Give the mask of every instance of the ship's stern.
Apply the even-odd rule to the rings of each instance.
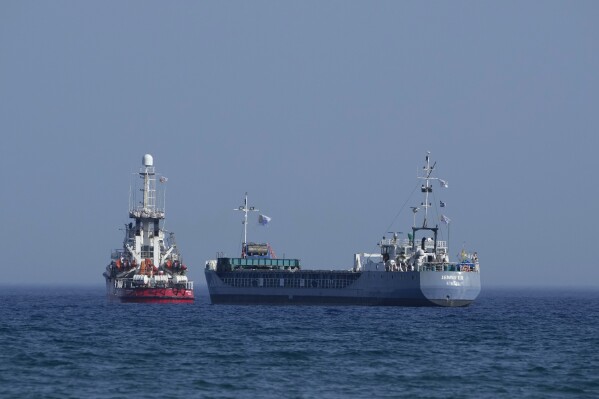
[[[420,287],[423,294],[427,299],[436,305],[441,306],[449,306],[453,307],[466,306],[470,304],[477,298],[481,291],[480,276],[480,272],[456,272],[450,271],[446,272],[426,271],[420,273]]]

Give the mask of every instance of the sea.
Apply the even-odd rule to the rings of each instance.
[[[465,308],[346,307],[316,306],[247,306],[211,305],[206,292],[200,292],[194,304],[119,304],[106,302],[104,287],[1,287],[0,292],[0,398],[534,398],[599,398],[599,290],[484,289],[475,303]]]

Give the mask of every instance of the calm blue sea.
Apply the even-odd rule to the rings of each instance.
[[[4,288],[0,292],[0,398],[256,398],[497,398],[599,398],[599,291],[565,291],[485,290],[473,305],[467,308],[293,307],[210,305],[206,295],[191,305],[110,304],[105,301],[103,288]]]

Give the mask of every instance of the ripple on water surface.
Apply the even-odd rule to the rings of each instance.
[[[0,356],[0,397],[114,397],[175,398],[184,396],[245,398],[264,397],[318,398],[377,397],[443,398],[450,397],[555,397],[590,398],[599,397],[599,361],[596,350],[599,345],[599,292],[486,292],[469,308],[402,308],[243,306],[213,306],[202,296],[192,305],[106,304],[102,290],[12,288],[3,290],[0,306],[0,337],[3,347]]]

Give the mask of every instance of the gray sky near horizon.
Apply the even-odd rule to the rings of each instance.
[[[449,182],[449,189],[435,191],[435,199],[448,203],[442,211],[451,219],[450,241],[452,258],[464,247],[480,255],[483,286],[581,286],[599,288],[599,264],[596,239],[599,156],[599,3],[590,1],[414,2],[387,1],[209,2],[104,1],[100,2],[57,1],[52,2],[4,1],[0,3],[0,163],[3,173],[0,241],[3,258],[0,284],[103,284],[102,274],[112,249],[122,245],[121,225],[126,224],[130,176],[139,169],[143,154],[152,153],[158,171],[168,177],[166,197],[167,229],[174,231],[193,280],[204,285],[203,263],[220,251],[237,255],[241,237],[241,214],[234,211],[248,190],[251,203],[273,219],[268,227],[259,227],[254,216],[248,229],[252,240],[270,242],[279,256],[301,257],[304,268],[350,269],[354,252],[377,252],[376,242],[390,230],[407,232],[413,220],[409,206],[420,203],[420,196],[408,199],[427,150],[437,162],[438,176]]]

